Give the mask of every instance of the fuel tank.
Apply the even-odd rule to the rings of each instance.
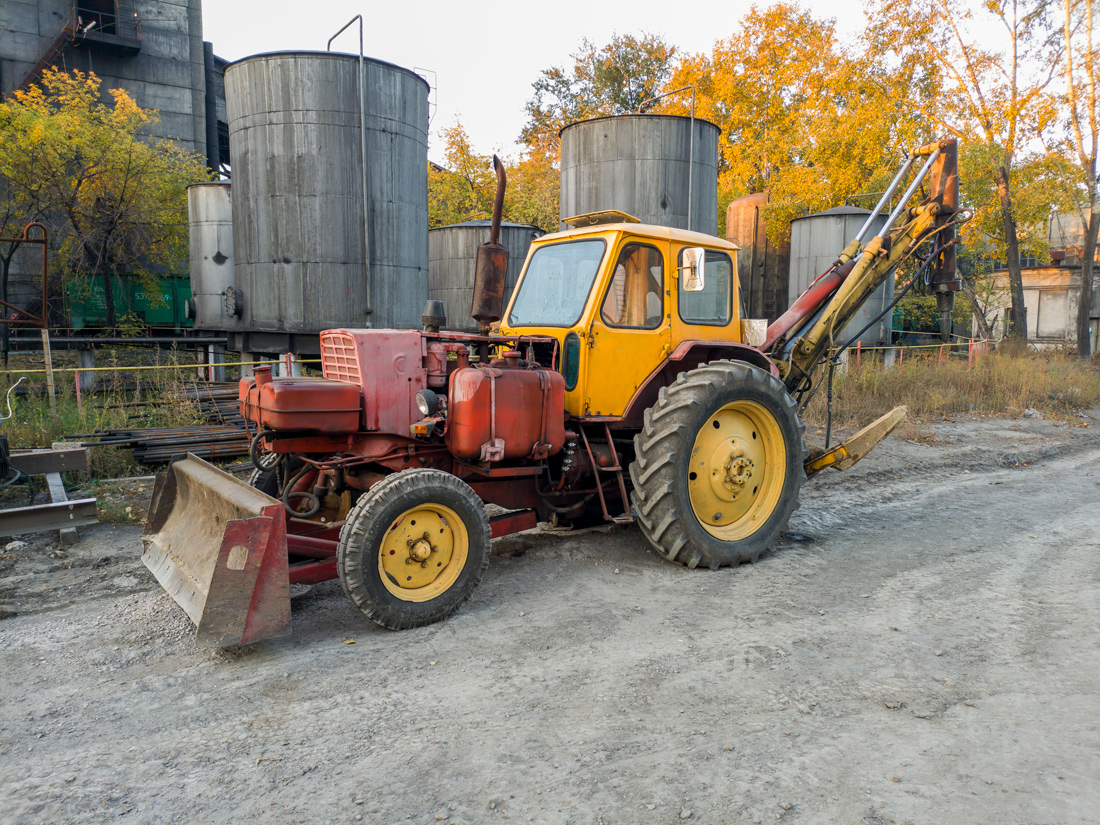
[[[564,413],[565,380],[559,373],[549,370],[480,364],[455,370],[449,381],[446,445],[455,458],[472,462],[494,462],[527,458],[538,460],[557,453],[565,442]]]
[[[258,371],[255,379],[241,379],[239,397],[241,415],[262,429],[280,432],[306,432],[322,434],[354,433],[359,429],[361,402],[360,390],[357,385],[315,377],[271,379]]]

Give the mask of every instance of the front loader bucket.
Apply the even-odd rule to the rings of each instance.
[[[143,538],[145,549],[141,560],[197,626],[196,643],[212,646],[243,644],[291,633],[286,523],[283,504],[191,454],[184,459],[173,461],[167,472],[157,476]]]

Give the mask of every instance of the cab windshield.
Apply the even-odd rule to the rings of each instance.
[[[532,255],[507,320],[511,326],[571,326],[579,320],[606,249],[606,242],[600,239],[556,243],[540,247]]]

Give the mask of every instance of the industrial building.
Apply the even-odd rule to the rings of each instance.
[[[4,0],[0,24],[0,92],[5,98],[35,82],[48,67],[95,73],[103,81],[102,90],[124,88],[142,108],[159,110],[161,120],[151,128],[151,136],[177,141],[182,147],[205,157],[213,170],[229,166],[228,133],[222,72],[226,62],[214,55],[212,44],[203,41],[200,0]]]

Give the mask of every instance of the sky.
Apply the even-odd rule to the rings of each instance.
[[[275,50],[324,50],[328,39],[357,13],[364,15],[364,55],[417,71],[432,83],[433,116],[429,140],[429,159],[441,163],[444,148],[440,131],[461,121],[476,152],[517,156],[516,140],[525,121],[524,106],[541,71],[555,65],[567,66],[584,37],[602,47],[616,34],[658,33],[683,52],[709,52],[715,41],[733,35],[751,0],[681,0],[671,3],[666,0],[548,4],[506,4],[482,0],[363,3],[352,0],[316,0],[312,3],[257,3],[253,0],[205,0],[203,7],[203,38],[213,43],[216,55],[231,60]],[[818,17],[835,17],[840,38],[849,39],[865,25],[861,2],[812,0],[802,3]],[[333,43],[334,50],[358,53],[358,24]]]

